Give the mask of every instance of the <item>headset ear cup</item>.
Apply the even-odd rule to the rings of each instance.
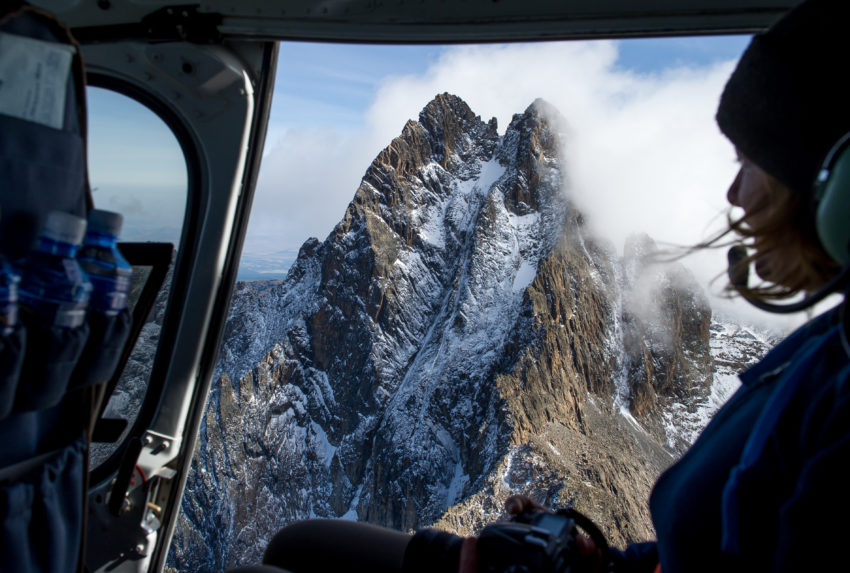
[[[816,184],[815,197],[817,201],[816,218],[816,229],[823,247],[831,257],[843,266],[850,262],[850,147],[843,138],[839,145],[843,146],[834,155],[830,152],[830,158]]]

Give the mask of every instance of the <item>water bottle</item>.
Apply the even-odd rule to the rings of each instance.
[[[93,289],[89,306],[93,310],[101,312],[108,316],[114,316],[127,307],[128,297],[133,269],[117,248],[117,239],[123,223],[123,216],[118,213],[95,209],[90,212],[87,230],[83,246],[77,255],[77,259],[92,283]]]
[[[17,319],[18,285],[20,281],[20,276],[8,262],[4,256],[0,252],[0,335],[8,335],[12,333],[17,323]]]
[[[47,216],[36,247],[20,264],[21,280],[18,294],[20,310],[37,319],[46,326],[54,326],[69,329],[81,326],[85,321],[92,285],[75,258],[77,250],[85,233],[86,223],[85,219],[59,211],[50,211]]]
[[[4,335],[8,335],[12,333],[17,322],[18,285],[20,281],[20,277],[2,255],[0,255],[0,334]]]

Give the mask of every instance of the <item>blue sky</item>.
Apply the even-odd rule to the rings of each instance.
[[[624,40],[620,42],[620,51],[617,65],[625,69],[629,69],[639,73],[659,73],[666,69],[684,66],[695,67],[702,67],[722,61],[737,60],[748,44],[750,36],[703,36],[699,37],[683,37]]]
[[[89,128],[89,170],[95,204],[100,208],[119,212],[124,215],[123,240],[132,241],[143,240],[178,241],[185,208],[187,180],[185,161],[175,136],[162,120],[148,108],[121,94],[100,88],[88,88]]]
[[[281,44],[272,116],[273,124],[310,128],[320,125],[330,125],[342,129],[362,126],[364,113],[371,103],[381,82],[390,76],[423,73],[431,62],[435,61],[443,49],[437,46],[389,46],[295,43]]]

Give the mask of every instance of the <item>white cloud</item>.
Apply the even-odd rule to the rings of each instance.
[[[276,134],[277,145],[267,150],[264,158],[252,211],[245,250],[271,251],[289,249],[297,250],[306,239],[313,236],[323,239],[342,217],[365,171],[380,148],[368,147],[362,144],[363,134],[334,130],[324,127],[313,131],[289,130]]]
[[[692,242],[702,238],[707,222],[723,208],[726,187],[734,174],[733,149],[719,134],[713,119],[719,93],[732,68],[732,62],[701,70],[678,69],[656,76],[641,76],[615,69],[617,45],[613,42],[461,47],[449,52],[423,76],[398,79],[382,87],[369,113],[370,123],[388,142],[407,118],[416,117],[419,109],[437,93],[445,91],[461,96],[483,119],[496,116],[503,131],[513,114],[521,112],[538,96],[559,108],[571,130],[567,153],[573,195],[618,245],[634,230],[644,230],[661,240]]]
[[[541,96],[561,111],[569,127],[568,160],[571,197],[582,207],[594,227],[621,249],[625,237],[635,231],[645,231],[658,241],[690,245],[702,239],[724,222],[725,191],[735,172],[734,150],[715,126],[714,115],[720,92],[735,62],[725,62],[702,68],[679,67],[652,74],[636,74],[617,67],[618,43],[610,41],[451,47],[422,74],[392,77],[383,80],[365,117],[365,130],[286,131],[276,134],[277,145],[266,152],[246,249],[273,242],[281,248],[295,248],[310,235],[323,239],[341,217],[371,160],[437,93],[448,92],[462,97],[485,121],[496,116],[502,133],[513,114],[523,112],[533,100]],[[724,253],[700,254],[687,261],[704,285],[724,269]],[[755,322],[762,322],[765,313],[751,313],[740,304],[733,307]],[[723,281],[708,290],[719,291]]]

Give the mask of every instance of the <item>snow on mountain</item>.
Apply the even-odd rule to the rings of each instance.
[[[615,543],[652,536],[645,501],[654,478],[686,446],[725,394],[732,369],[751,362],[770,344],[752,332],[712,320],[707,299],[683,265],[657,265],[654,243],[646,236],[631,239],[623,257],[585,228],[581,214],[563,192],[563,119],[545,101],[536,101],[498,136],[495,120],[484,122],[458,97],[441,93],[381,152],[366,172],[343,218],[325,241],[307,240],[284,281],[239,282],[231,307],[213,389],[170,558],[180,570],[215,570],[258,561],[269,538],[287,522],[316,516],[363,520],[408,530],[432,524],[466,533],[501,515],[499,503],[510,493],[526,492],[549,504],[571,500],[601,523]]]
[[[748,326],[714,318],[711,324],[710,346],[714,367],[710,393],[696,401],[676,402],[670,405],[668,410],[663,413],[668,438],[667,445],[673,448],[679,443],[684,448],[693,443],[714,414],[732,395],[740,386],[738,374],[756,361],[778,342],[775,336],[767,332]]]

